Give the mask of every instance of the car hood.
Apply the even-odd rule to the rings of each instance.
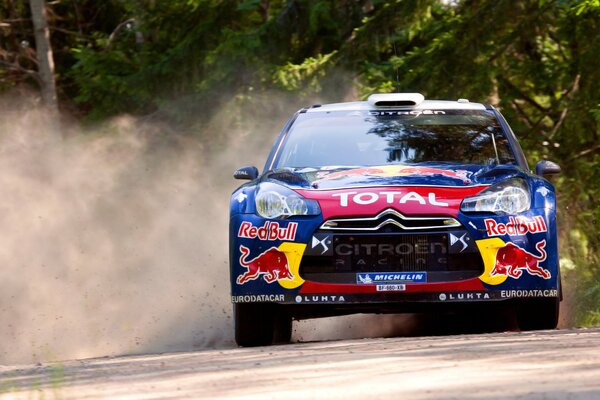
[[[270,171],[263,175],[262,180],[274,181],[292,189],[307,189],[330,190],[355,187],[388,186],[432,186],[461,187],[492,184],[497,181],[516,176],[525,176],[526,172],[514,165],[489,165],[435,164],[369,166],[365,167],[334,167],[312,168],[287,168]]]

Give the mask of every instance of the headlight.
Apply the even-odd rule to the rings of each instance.
[[[462,212],[493,212],[499,214],[516,214],[528,210],[531,205],[531,200],[527,183],[522,178],[511,178],[491,186],[473,197],[466,198],[462,201],[461,208]]]
[[[319,205],[315,200],[305,199],[295,192],[282,186],[272,183],[266,182],[260,184],[255,199],[256,210],[259,215],[265,218],[284,218],[296,215],[320,215],[320,210]]]

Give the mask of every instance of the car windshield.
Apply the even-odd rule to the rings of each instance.
[[[312,112],[300,114],[287,135],[275,163],[275,168],[289,168],[339,166],[369,166],[393,164],[440,163],[475,164],[517,164],[509,143],[493,113],[487,110],[425,110],[417,111],[387,110],[383,111],[350,111]]]

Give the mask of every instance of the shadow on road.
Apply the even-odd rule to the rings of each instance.
[[[513,331],[519,331],[513,312],[508,309],[495,309],[492,311],[466,312],[411,314],[396,314],[374,315],[363,314],[298,321],[294,322],[293,341],[306,342],[329,340],[354,339],[364,338],[436,336]]]

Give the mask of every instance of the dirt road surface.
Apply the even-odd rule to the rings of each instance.
[[[264,399],[268,398],[297,399],[326,398],[356,399],[373,398],[417,399],[508,399],[516,398],[539,399],[600,399],[600,329],[546,331],[523,333],[479,334],[432,337],[373,339],[316,342],[247,349],[206,350],[197,352],[128,356],[71,361],[31,366],[0,366],[0,399],[90,399],[109,398],[132,399],[223,398]]]

